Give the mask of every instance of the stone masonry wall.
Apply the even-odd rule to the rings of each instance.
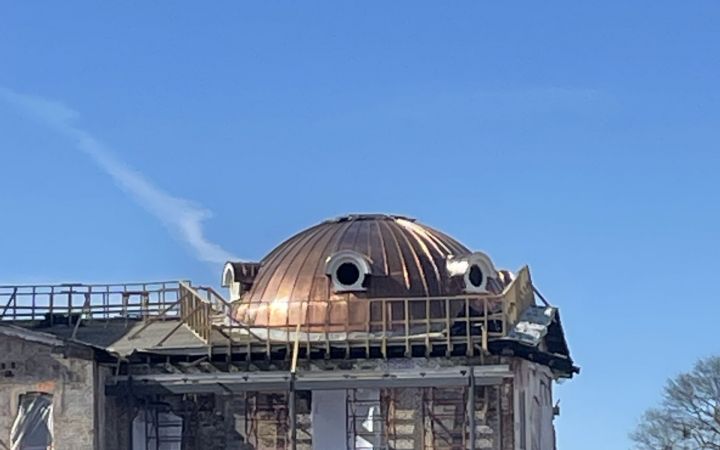
[[[0,448],[10,448],[10,431],[18,409],[18,403],[21,395],[31,392],[40,392],[53,394],[53,429],[55,450],[84,450],[96,448],[95,417],[95,380],[94,363],[90,355],[78,355],[78,357],[64,357],[62,351],[54,352],[51,346],[14,337],[0,336]]]

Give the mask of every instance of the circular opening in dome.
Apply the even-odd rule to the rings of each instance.
[[[345,262],[340,265],[336,271],[336,278],[338,282],[346,286],[351,286],[357,283],[360,277],[360,271],[357,265],[351,262]]]
[[[479,287],[482,285],[484,276],[482,271],[477,264],[473,264],[470,268],[468,276],[469,282],[475,287]]]

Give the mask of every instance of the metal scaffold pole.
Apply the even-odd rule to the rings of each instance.
[[[290,446],[291,450],[297,450],[297,434],[296,411],[295,381],[299,348],[300,322],[296,327],[290,374],[288,401],[289,418],[290,422]]]
[[[475,411],[476,407],[475,402],[475,395],[476,387],[474,373],[474,367],[471,365],[469,372],[469,382],[467,404],[468,425],[470,449],[474,450],[476,447],[476,426]]]

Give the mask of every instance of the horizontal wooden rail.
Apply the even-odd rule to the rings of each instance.
[[[343,346],[349,354],[351,349],[364,348],[368,353],[377,348],[386,357],[391,347],[403,347],[406,355],[415,354],[418,346],[428,353],[442,347],[448,353],[460,347],[470,356],[487,349],[488,341],[506,336],[522,311],[534,302],[534,290],[526,267],[513,282],[501,294],[470,294],[442,297],[348,299],[329,299],[322,301],[290,301],[282,303],[229,303],[211,287],[196,287],[185,281],[169,281],[121,284],[71,284],[0,286],[0,321],[72,325],[77,332],[79,321],[122,319],[139,319],[147,321],[175,320],[180,323],[165,339],[185,324],[207,345],[210,354],[215,347],[225,347],[230,358],[234,348],[244,347],[246,354],[262,351],[269,355],[280,347],[287,346],[287,354],[292,354],[291,346],[296,343],[308,354],[319,350],[327,353]],[[273,316],[273,308],[286,309],[276,316],[284,318],[282,323]]]
[[[179,301],[180,281],[162,281],[158,282],[120,284],[69,284],[0,286],[0,320],[16,322],[27,321],[47,321],[49,326],[58,323],[74,323],[79,317],[83,320],[126,318],[144,318],[160,314],[164,311],[166,316],[173,317],[179,316],[179,309],[165,311],[167,307]]]

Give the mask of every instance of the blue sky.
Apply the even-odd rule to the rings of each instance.
[[[410,215],[451,234],[472,248],[487,251],[500,266],[515,269],[528,262],[537,286],[561,311],[572,350],[583,372],[560,388],[559,444],[561,449],[608,450],[629,448],[627,436],[641,412],[657,400],[665,379],[689,367],[696,358],[719,352],[714,337],[720,306],[713,284],[719,271],[720,67],[720,4],[714,1],[678,2],[346,2],[180,3],[138,2],[2,2],[0,8],[0,283],[44,281],[126,281],[189,278],[201,283],[219,282],[218,259],[227,254],[257,260],[288,235],[325,218],[348,212],[394,212]]]

